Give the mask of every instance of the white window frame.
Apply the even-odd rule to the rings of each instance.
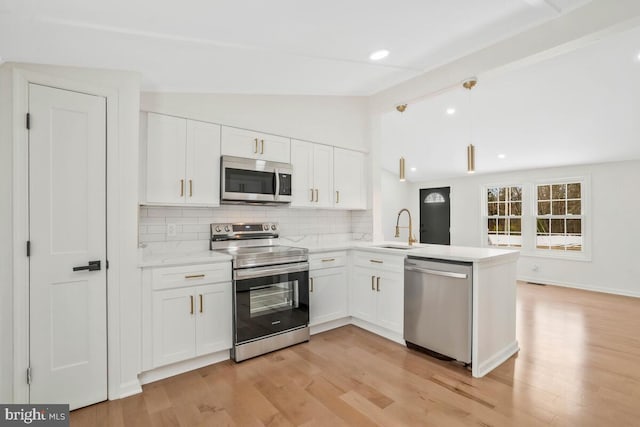
[[[532,239],[532,248],[533,253],[526,255],[549,258],[567,259],[581,261],[591,261],[591,226],[590,222],[591,204],[591,189],[590,176],[586,176],[555,178],[548,178],[534,181],[531,196],[532,200],[530,214],[533,220]],[[537,248],[537,222],[538,214],[537,210],[538,202],[538,197],[537,188],[541,185],[569,184],[573,183],[581,183],[581,215],[576,215],[576,219],[581,218],[582,234],[582,251],[572,251],[548,249]],[[559,217],[566,218],[566,215]],[[555,217],[550,214],[550,218]]]
[[[556,177],[549,177],[542,179],[524,179],[519,182],[503,182],[480,185],[481,196],[480,198],[482,205],[480,218],[481,236],[480,246],[490,248],[499,248],[519,250],[522,256],[590,262],[592,254],[591,205],[591,179],[590,175],[569,177],[564,176]],[[565,251],[546,249],[540,249],[536,247],[537,223],[537,185],[543,185],[577,183],[581,183],[581,187],[583,246],[583,251]],[[488,244],[488,232],[487,228],[488,212],[488,203],[487,192],[489,188],[504,187],[521,186],[523,193],[521,222],[522,232],[522,247],[493,246]]]

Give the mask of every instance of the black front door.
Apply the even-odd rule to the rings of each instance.
[[[420,191],[420,243],[450,245],[450,187],[422,189]]]

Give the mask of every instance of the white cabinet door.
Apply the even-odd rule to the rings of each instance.
[[[284,137],[272,135],[241,129],[231,127],[223,126],[222,130],[221,153],[225,155],[279,162],[290,163],[290,139]]]
[[[197,301],[196,324],[196,356],[228,349],[232,347],[232,284],[229,282],[196,287],[195,296]]]
[[[220,175],[220,126],[204,122],[187,120],[186,133],[186,186],[185,191],[187,204],[194,204],[219,205]]]
[[[153,365],[156,367],[191,358],[195,356],[195,313],[196,309],[193,288],[181,288],[153,292]]]
[[[356,317],[363,320],[376,323],[376,308],[377,294],[375,290],[375,283],[376,271],[369,269],[358,267],[354,267],[352,275],[352,281],[350,285],[351,295],[349,307],[352,316]]]
[[[187,120],[154,113],[148,113],[147,146],[147,188],[146,201],[154,203],[183,203],[185,199],[185,153]]]
[[[338,268],[330,268],[310,271],[310,324],[314,325],[337,319],[342,318],[348,315],[348,290],[346,269],[343,267]]]
[[[298,140],[291,140],[291,162],[293,166],[292,189],[292,201],[291,206],[296,207],[307,207],[315,205],[314,200],[314,170],[313,166],[314,152],[312,143]]]
[[[313,144],[313,156],[314,160],[313,167],[313,175],[314,187],[316,192],[315,197],[315,206],[327,208],[328,207],[333,207],[334,203],[333,178],[333,169],[334,165],[333,156],[334,147],[317,144]]]
[[[404,290],[403,273],[379,271],[376,273],[380,281],[376,283],[377,295],[377,324],[389,330],[402,334],[403,330],[404,314]]]
[[[365,178],[365,174],[366,166],[365,161],[366,157],[363,153],[339,148],[334,148],[334,186],[336,200],[335,207],[345,209],[366,209],[367,199],[367,186]]]

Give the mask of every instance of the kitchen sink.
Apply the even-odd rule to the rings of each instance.
[[[411,246],[402,245],[386,244],[388,245],[383,245],[375,246],[379,248],[391,249],[402,250],[407,250],[415,248]]]

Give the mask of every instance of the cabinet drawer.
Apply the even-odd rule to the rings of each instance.
[[[231,262],[189,266],[158,268],[152,270],[152,289],[157,290],[221,282],[227,282],[231,281]]]
[[[330,252],[315,254],[310,254],[309,257],[310,270],[316,270],[326,268],[345,266],[347,263],[347,256],[345,251],[340,251],[336,252]]]
[[[374,268],[380,270],[394,271],[401,272],[404,268],[404,256],[389,255],[363,251],[357,251],[353,253],[353,259],[354,265],[369,268]]]

